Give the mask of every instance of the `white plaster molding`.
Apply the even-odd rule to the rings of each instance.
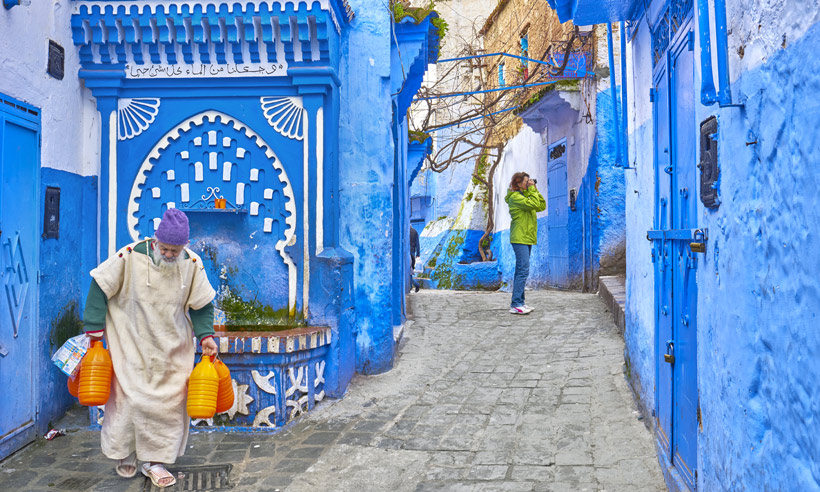
[[[122,141],[136,137],[145,131],[154,122],[159,111],[160,103],[160,99],[156,98],[122,98],[118,100],[117,123],[117,129],[118,139]]]
[[[248,393],[249,385],[241,384],[237,384],[236,380],[232,378],[232,384],[234,392],[234,402],[231,408],[224,413],[228,415],[229,419],[233,420],[237,412],[244,415],[249,415],[248,405],[255,400]]]
[[[295,372],[293,367],[288,367],[288,377],[290,381],[290,386],[286,391],[286,406],[291,408],[289,415],[289,420],[305,412],[308,399],[308,371],[306,366],[299,366]],[[292,398],[297,391],[301,395],[297,398]]]
[[[290,139],[301,140],[306,137],[306,131],[302,125],[302,121],[307,119],[307,113],[303,106],[303,101],[301,97],[261,97],[260,102],[263,113],[269,124],[280,134]]]
[[[297,400],[287,400],[287,406],[292,408],[291,409],[288,419],[292,419],[306,412],[305,406],[308,400],[308,396],[306,393]]]
[[[308,390],[306,366],[299,366],[295,372],[293,367],[288,367],[288,375],[291,385],[286,391],[286,397],[292,396],[297,390],[306,394]]]
[[[304,185],[303,202],[303,280],[303,314],[305,320],[309,318],[309,266],[310,257],[309,244],[309,183],[309,120],[306,110],[302,119],[303,127],[303,181]]]
[[[325,361],[319,361],[315,363],[316,372],[316,376],[314,382],[314,390],[320,386],[318,385],[325,383],[324,375],[325,365],[326,365]],[[314,400],[317,402],[324,400],[325,392],[323,388],[319,393],[314,393]]]
[[[255,427],[261,427],[264,425],[270,427],[276,427],[275,423],[271,422],[270,417],[273,414],[275,414],[275,405],[274,405],[264,408],[258,412],[254,419],[252,426]]]
[[[158,141],[143,162],[133,182],[127,210],[127,229],[134,242],[139,239],[137,212],[139,208],[138,200],[142,195],[141,189],[162,153],[168,146],[194,127],[203,125],[206,121],[215,122],[219,119],[222,123],[242,132],[262,150],[274,169],[278,171],[277,175],[283,186],[283,193],[287,199],[284,204],[286,210],[290,214],[284,219],[287,226],[282,240],[277,241],[275,248],[279,253],[288,268],[289,276],[289,312],[295,312],[297,274],[295,262],[285,250],[286,246],[296,242],[296,204],[293,189],[283,165],[270,146],[258,133],[233,117],[217,111],[209,110],[190,117],[172,129]],[[111,199],[109,194],[109,227],[116,211],[116,201]],[[116,161],[116,146],[112,143],[114,151],[113,161],[109,158],[114,167],[111,174],[113,181],[116,177],[115,169]],[[307,277],[308,260],[306,256],[305,263],[305,279]],[[109,255],[116,251],[110,242],[109,247]],[[111,112],[112,125],[115,121],[116,113]],[[116,143],[115,134],[112,130],[111,137]],[[116,182],[110,190],[116,192]],[[305,239],[305,248],[307,248],[307,233]],[[307,191],[306,189],[305,204],[307,206]],[[307,207],[304,215],[307,222]],[[304,118],[305,124],[308,118]]]
[[[252,370],[251,373],[254,381],[259,389],[267,393],[277,395],[275,387],[271,384],[270,379],[276,376],[273,371],[269,371],[267,375],[263,376],[256,370]]]
[[[116,245],[117,219],[117,117],[117,113],[113,111],[109,114],[109,154],[108,158],[109,172],[108,217],[108,257],[113,256],[117,250]],[[134,238],[135,241],[139,238]]]
[[[316,140],[317,170],[316,209],[316,217],[315,221],[316,233],[316,254],[319,255],[324,249],[323,243],[324,209],[323,199],[324,195],[323,183],[324,177],[323,171],[324,161],[323,157],[324,149],[324,122],[323,107],[317,108],[316,119],[316,127],[317,131]]]

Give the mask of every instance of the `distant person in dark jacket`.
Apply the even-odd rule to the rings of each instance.
[[[537,222],[536,213],[546,209],[545,199],[537,189],[535,180],[531,179],[527,173],[519,172],[513,175],[505,200],[508,205],[511,217],[510,234],[510,240],[516,259],[510,314],[529,314],[533,309],[525,304],[525,286],[529,271],[529,262],[532,245],[537,244]]]
[[[411,225],[410,230],[410,247],[411,265],[410,278],[412,286],[415,288],[415,292],[418,292],[420,287],[419,282],[415,279],[413,274],[415,267],[416,257],[420,257],[420,244],[418,232]]]

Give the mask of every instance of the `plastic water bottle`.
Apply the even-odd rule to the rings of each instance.
[[[211,361],[209,356],[202,356],[201,360],[195,367],[189,379],[188,386],[187,411],[190,417],[196,419],[205,419],[212,418],[216,411],[219,380],[216,369]]]
[[[96,406],[105,404],[109,398],[113,368],[108,351],[104,348],[102,341],[94,341],[82,360],[77,393],[81,405],[88,406]]]
[[[218,389],[216,409],[216,413],[222,413],[227,411],[233,406],[234,400],[234,392],[229,369],[221,360],[216,359],[214,364],[218,377]]]
[[[80,363],[73,374],[68,377],[67,384],[68,390],[70,395],[74,397],[78,397],[78,390],[80,377],[80,373],[82,365]]]

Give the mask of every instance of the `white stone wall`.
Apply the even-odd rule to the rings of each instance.
[[[93,175],[98,173],[99,161],[99,125],[97,113],[90,92],[83,87],[78,77],[79,63],[78,54],[71,41],[70,20],[74,2],[63,0],[49,1],[35,0],[29,5],[18,5],[9,10],[0,7],[0,93],[38,107],[41,111],[42,131],[41,163],[43,167],[54,168],[83,175]],[[50,38],[65,49],[65,75],[63,80],[57,80],[46,73]]]

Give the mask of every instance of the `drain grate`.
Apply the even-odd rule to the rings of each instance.
[[[216,465],[194,466],[179,467],[169,466],[167,470],[177,477],[177,482],[173,487],[161,488],[154,486],[150,479],[146,477],[143,490],[147,492],[201,491],[222,490],[227,490],[233,488],[228,477],[233,465],[228,464],[224,465]]]
[[[71,491],[85,491],[91,488],[102,480],[99,478],[90,477],[82,478],[72,477],[64,480],[55,486],[56,490]]]

